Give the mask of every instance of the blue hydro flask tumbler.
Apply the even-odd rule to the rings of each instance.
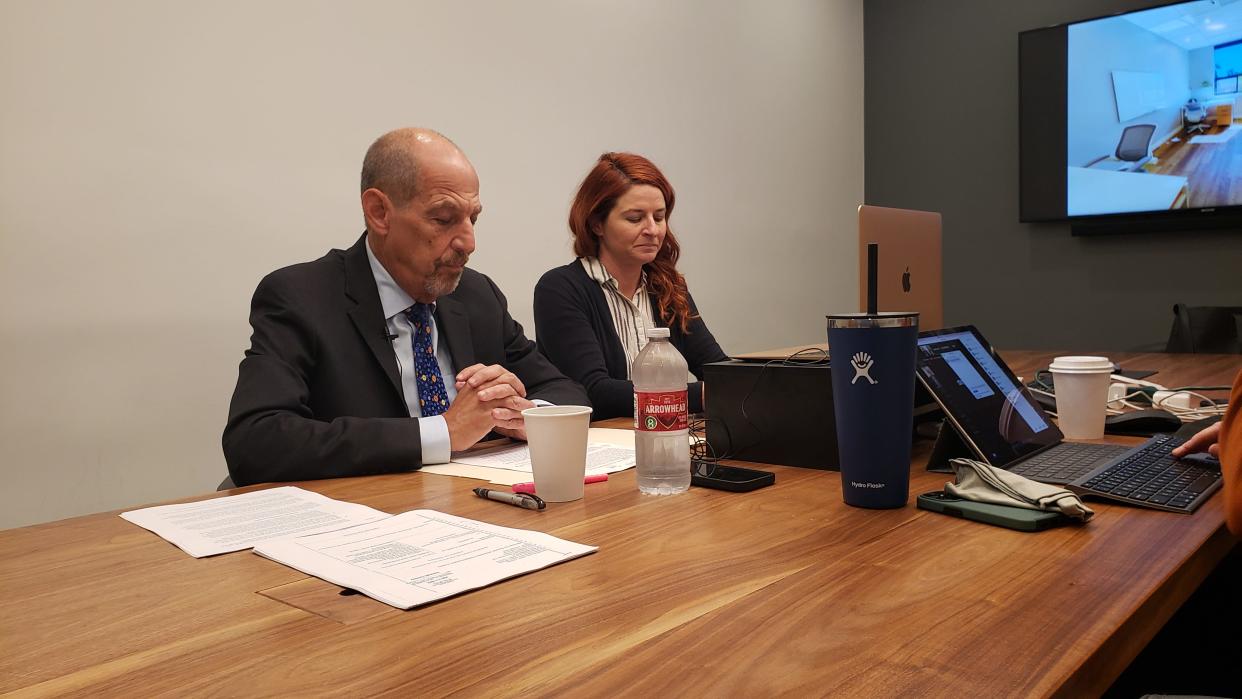
[[[835,314],[827,316],[832,385],[844,503],[854,506],[872,508],[901,508],[908,502],[914,395],[914,373],[918,328],[918,314],[901,312]]]

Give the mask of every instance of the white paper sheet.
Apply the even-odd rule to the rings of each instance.
[[[593,428],[589,428],[588,439],[588,443],[605,443],[634,449],[635,446],[634,431],[627,429],[603,428]]]
[[[494,484],[511,485],[534,480],[525,443],[511,443],[495,449],[456,453],[450,463],[422,467],[422,472],[486,480]],[[587,474],[614,473],[634,466],[634,432],[630,430],[606,428],[590,428],[588,436],[589,449]],[[617,447],[622,451],[608,451],[607,446]],[[596,456],[590,457],[590,448],[596,448]]]
[[[493,484],[510,485],[533,480],[531,474],[526,474],[512,470],[489,468],[456,463],[448,463],[422,467],[420,471],[424,473],[462,477],[488,481]]]
[[[499,450],[466,454],[455,457],[454,461],[461,464],[515,471],[529,475],[533,472],[527,444],[516,444]],[[616,472],[635,466],[635,450],[608,444],[589,444],[587,445],[586,462],[586,474],[591,475]]]
[[[291,485],[253,492],[192,503],[151,507],[122,513],[121,517],[156,534],[197,558],[250,548],[258,543],[278,538],[324,532],[391,517],[387,513],[362,505],[335,500]]]
[[[358,591],[394,607],[408,609],[597,551],[597,547],[574,543],[539,532],[502,527],[429,510],[413,510],[384,520],[327,533],[265,542],[254,547],[255,553],[329,582]]]

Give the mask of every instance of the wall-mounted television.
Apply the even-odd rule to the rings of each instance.
[[[1027,31],[1019,34],[1020,221],[1070,221],[1076,233],[1215,227],[1242,227],[1242,0],[1196,0]]]

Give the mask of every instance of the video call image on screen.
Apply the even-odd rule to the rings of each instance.
[[[1206,0],[1176,4],[1067,26],[1067,216],[1079,216],[1242,205],[1242,186],[1232,185],[1242,174],[1242,144],[1239,102],[1242,67],[1242,0]]]

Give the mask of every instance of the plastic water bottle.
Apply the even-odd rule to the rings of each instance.
[[[637,480],[640,491],[647,494],[666,495],[684,492],[690,487],[691,473],[688,433],[687,362],[669,341],[669,328],[653,328],[647,331],[648,342],[635,359],[631,373],[635,391],[635,434]]]

